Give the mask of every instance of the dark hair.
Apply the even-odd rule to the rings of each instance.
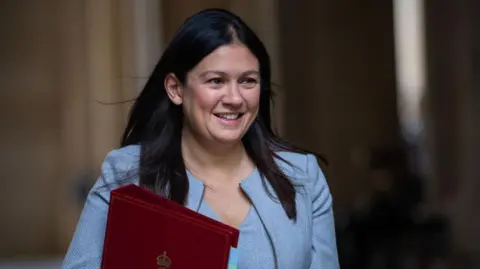
[[[281,151],[288,151],[302,153],[307,152],[279,139],[274,133],[271,127],[270,113],[271,91],[271,74],[270,59],[265,47],[259,38],[237,15],[222,9],[206,9],[188,18],[177,31],[154,69],[143,90],[136,100],[130,113],[130,117],[121,142],[122,146],[137,144],[141,146],[139,167],[138,171],[140,184],[181,204],[185,204],[189,188],[185,165],[181,151],[181,133],[183,122],[183,116],[182,107],[174,104],[168,97],[164,88],[165,77],[170,73],[174,73],[182,84],[186,83],[186,76],[202,59],[221,46],[237,42],[243,43],[257,58],[260,66],[261,86],[259,113],[242,140],[247,153],[255,164],[262,177],[264,187],[266,187],[266,179],[272,186],[286,213],[290,219],[296,219],[295,199],[296,195],[295,186],[276,164],[275,159],[280,159],[284,161],[276,152]],[[274,198],[269,191],[269,196]]]

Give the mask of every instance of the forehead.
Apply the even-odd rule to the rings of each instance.
[[[201,73],[207,71],[211,71],[213,72],[218,71],[226,73],[233,73],[249,71],[259,71],[259,64],[257,58],[252,54],[248,48],[241,44],[232,44],[228,45],[222,46],[218,48],[204,58],[192,71],[196,73]]]

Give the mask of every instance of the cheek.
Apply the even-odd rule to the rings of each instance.
[[[244,98],[246,101],[248,108],[253,110],[257,110],[259,106],[260,96],[260,89],[254,89],[256,90],[249,91],[244,94]]]
[[[196,90],[198,91],[194,91],[193,99],[194,103],[199,110],[211,111],[215,106],[217,102],[217,100],[216,96],[212,93],[204,92],[206,91]]]
[[[189,109],[192,113],[193,112],[195,111],[197,115],[202,113],[197,113],[200,112],[205,111],[210,112],[215,106],[217,102],[217,99],[214,93],[210,93],[207,91],[200,89],[192,89],[186,97],[188,99]]]
[[[213,107],[212,97],[208,96],[208,94],[204,94],[201,89],[189,89],[188,93],[184,96],[184,114],[186,118],[187,122],[191,129],[196,130],[196,132],[201,132],[204,128],[205,122],[208,121],[208,117],[207,113],[210,113]]]

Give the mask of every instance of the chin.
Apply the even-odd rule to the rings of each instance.
[[[235,144],[241,142],[247,130],[248,129],[242,128],[229,129],[217,128],[210,128],[212,129],[208,129],[208,134],[212,140],[222,144]]]
[[[215,140],[222,144],[236,144],[241,142],[242,138],[243,137],[237,137],[233,138],[229,137],[216,137]]]
[[[223,135],[213,136],[214,140],[219,142],[223,144],[235,144],[241,142],[243,135],[239,134],[234,134],[236,135],[231,134],[233,135]]]

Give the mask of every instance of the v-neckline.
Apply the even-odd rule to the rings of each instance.
[[[209,216],[214,219],[220,222],[225,223],[219,216],[208,202],[204,200],[204,196],[206,185],[192,173],[187,169],[186,170],[187,176],[189,180],[190,184],[193,183],[201,186],[201,191],[200,196],[195,199],[197,204],[196,211],[200,211],[202,207],[206,208],[209,212]],[[250,201],[250,206],[248,211],[244,218],[236,228],[239,229],[246,227],[248,223],[248,220],[255,209],[255,206],[252,201],[248,194],[244,191],[242,186],[253,178],[258,175],[258,168],[254,167],[252,171],[247,177],[240,181],[239,186],[248,198]]]
[[[204,212],[208,214],[206,215],[210,217],[213,219],[226,224],[229,225],[223,221],[208,203],[207,201],[203,200],[201,202],[200,211],[202,208]],[[247,213],[244,218],[240,223],[238,226],[239,227],[231,226],[239,230],[243,229],[247,227],[250,221],[252,215],[254,211],[254,206],[251,204]]]

